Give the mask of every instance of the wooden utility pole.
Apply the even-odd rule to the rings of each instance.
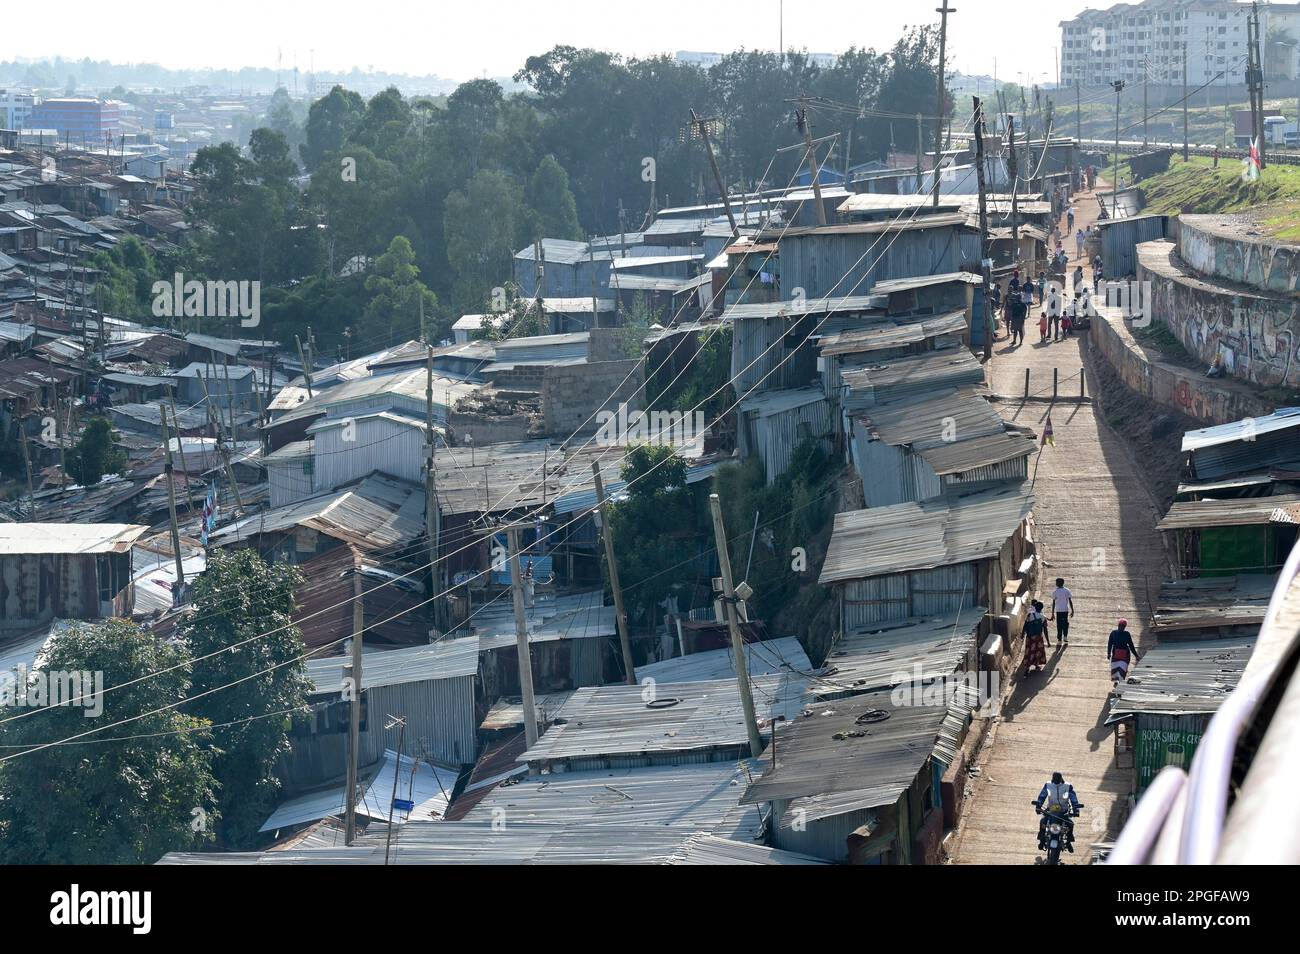
[[[206,375],[201,370],[199,375],[205,395],[205,405],[210,426],[213,428],[218,451],[223,461],[224,469],[234,497],[237,511],[243,512],[242,500],[228,452],[223,439],[223,430],[218,412],[214,412]]]
[[[739,626],[734,585],[725,528],[718,494],[710,494],[710,504],[724,592],[723,597],[733,651],[738,687],[745,719],[751,756],[757,758],[761,755],[762,745],[757,723],[744,646]]]
[[[363,578],[354,552],[353,576],[354,580],[353,613],[353,627],[350,665],[347,669],[347,674],[350,679],[351,698],[349,708],[349,738],[345,819],[345,845],[351,846],[356,834],[356,810],[358,791],[360,720],[362,698],[362,653],[364,622]]]
[[[923,191],[923,179],[922,160],[924,148],[923,147],[923,139],[922,114],[918,112],[915,117],[916,125],[916,160],[915,165],[916,185],[915,192],[919,194]]]
[[[592,467],[601,520],[601,531],[616,613],[616,620],[625,672],[625,680],[629,686],[637,683],[630,643],[627,620],[613,542],[612,528],[609,517],[608,501],[604,491],[599,462],[593,460]]]
[[[728,193],[718,166],[708,131],[708,120],[701,119],[692,107],[690,111],[692,128],[697,131],[703,141],[711,170],[734,238],[738,232],[736,221],[730,206]]]
[[[30,455],[27,443],[27,438],[20,424],[18,430],[18,441],[21,448],[26,472],[30,511],[29,516],[35,515],[36,507],[34,497],[34,487]]]
[[[1185,39],[1182,43],[1182,89],[1183,93],[1182,102],[1183,130],[1183,162],[1189,162],[1188,106],[1187,51],[1187,44]]]
[[[1011,180],[1011,231],[1013,242],[1013,255],[1018,261],[1019,253],[1018,164],[1015,142],[1015,122],[1014,117],[1007,114],[1007,127],[1009,151],[1008,170]]]
[[[194,510],[193,499],[189,484],[189,472],[179,426],[179,417],[177,412],[173,393],[169,392],[168,399],[173,421],[177,435],[177,445],[183,471],[186,475],[186,502],[189,513],[193,517]],[[160,403],[160,413],[162,408]]]
[[[1123,80],[1116,80],[1111,84],[1116,96],[1115,123],[1114,170],[1114,182],[1112,182],[1112,209],[1111,218],[1115,219],[1117,215],[1117,200],[1119,188],[1119,172],[1120,96],[1126,84]]]
[[[309,398],[313,397],[311,369],[306,355],[310,352],[304,352],[304,348],[299,336],[295,335],[295,341],[301,363],[303,367],[303,374]]]
[[[447,630],[444,610],[445,602],[440,596],[442,592],[440,566],[440,509],[438,501],[435,455],[435,440],[433,398],[433,349],[430,345],[427,349],[426,360],[426,537],[428,550],[430,590],[434,625],[441,633]]]
[[[984,151],[983,136],[984,127],[981,100],[977,97],[973,97],[973,124],[976,155],[975,159],[977,176],[980,241],[980,262],[983,279],[984,305],[984,356],[986,361],[991,360],[992,354],[993,320],[991,305],[991,270],[989,264],[989,245],[986,194],[983,166],[983,155]]]
[[[1075,92],[1076,90],[1076,140],[1081,142],[1082,138],[1081,131],[1081,107],[1080,84],[1076,80]]]
[[[939,44],[939,59],[937,79],[937,110],[934,141],[935,162],[933,174],[933,182],[932,201],[934,206],[938,207],[940,190],[939,167],[941,152],[941,138],[946,95],[945,73],[946,69],[946,45],[947,19],[949,14],[955,12],[955,8],[948,6],[948,0],[942,0],[942,6],[935,9],[941,16],[941,22]]]
[[[1149,58],[1144,56],[1143,63],[1144,72],[1143,75],[1143,110],[1142,131],[1143,149],[1147,149],[1149,142],[1148,130],[1149,112],[1149,87],[1150,69]]]
[[[394,780],[390,801],[390,807],[388,815],[388,825],[386,834],[385,865],[389,864],[393,827],[393,818],[402,766],[401,762],[406,724],[406,718],[390,717],[391,721],[386,725],[386,729],[391,729],[395,723],[400,726]]]
[[[176,583],[173,593],[173,606],[180,605],[181,596],[185,582],[176,508],[172,452],[166,417],[166,408],[159,404],[161,430],[165,451],[165,473],[168,492],[168,504],[171,540],[174,552],[176,576]],[[179,425],[177,425],[177,440],[179,445]],[[188,473],[187,475],[187,494],[188,492]]]
[[[811,120],[807,108],[808,96],[800,96],[797,100],[799,105],[796,111],[796,127],[803,135],[805,143],[805,154],[811,177],[811,183],[815,200],[817,221],[820,226],[825,226],[827,222],[820,181],[820,170],[817,162],[812,133]]]
[[[537,743],[538,735],[530,646],[525,615],[521,564],[519,558],[519,529],[512,525],[507,530],[508,537],[513,605],[516,629],[519,677],[523,704],[526,744],[530,749]]]

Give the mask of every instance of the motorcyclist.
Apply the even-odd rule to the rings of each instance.
[[[1071,835],[1065,841],[1068,850],[1072,851],[1072,824],[1069,820],[1070,816],[1079,817],[1080,803],[1072,786],[1064,780],[1062,773],[1058,771],[1053,773],[1049,782],[1044,785],[1035,803],[1036,813],[1041,815],[1038,846],[1040,850],[1046,848],[1046,828],[1049,816],[1054,816],[1066,826]]]

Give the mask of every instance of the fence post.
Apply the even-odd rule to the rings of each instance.
[[[1082,367],[1080,370],[1080,400],[1084,399],[1086,396],[1086,371]]]
[[[1026,367],[1024,373],[1025,378],[1024,383],[1024,397],[1026,400],[1029,396],[1030,390],[1030,368]]]
[[[1054,403],[1058,396],[1059,368],[1053,367],[1053,401]]]

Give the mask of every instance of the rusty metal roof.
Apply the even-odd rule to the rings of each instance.
[[[0,523],[0,556],[43,554],[97,554],[129,552],[134,541],[149,530],[143,525],[114,523],[92,524],[57,523]]]

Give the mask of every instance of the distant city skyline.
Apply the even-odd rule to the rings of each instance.
[[[555,7],[514,0],[501,0],[491,6],[400,3],[371,8],[340,0],[267,4],[231,0],[217,7],[185,5],[169,9],[165,44],[127,19],[102,17],[103,6],[84,0],[65,0],[60,10],[57,46],[49,49],[48,9],[20,6],[6,12],[11,40],[7,57],[86,59],[124,64],[154,63],[170,69],[275,69],[278,63],[289,86],[296,65],[300,89],[313,64],[317,72],[385,71],[419,76],[433,74],[455,81],[513,75],[528,58],[560,44],[609,50],[632,58],[685,51],[727,53],[740,48],[777,50],[781,33],[780,0],[707,4],[683,0],[637,0],[621,5],[585,0],[569,0],[557,16]],[[994,74],[1004,81],[1054,82],[1060,20],[1072,18],[1089,5],[1081,0],[1044,0],[1016,11],[1023,16],[1009,33],[1011,7],[1003,0],[955,0],[949,22],[948,69],[970,74]],[[893,3],[823,0],[815,5],[815,20],[808,17],[809,0],[784,3],[784,41],[787,48],[837,54],[852,46],[888,49],[908,26],[939,23],[935,0],[903,0]]]

